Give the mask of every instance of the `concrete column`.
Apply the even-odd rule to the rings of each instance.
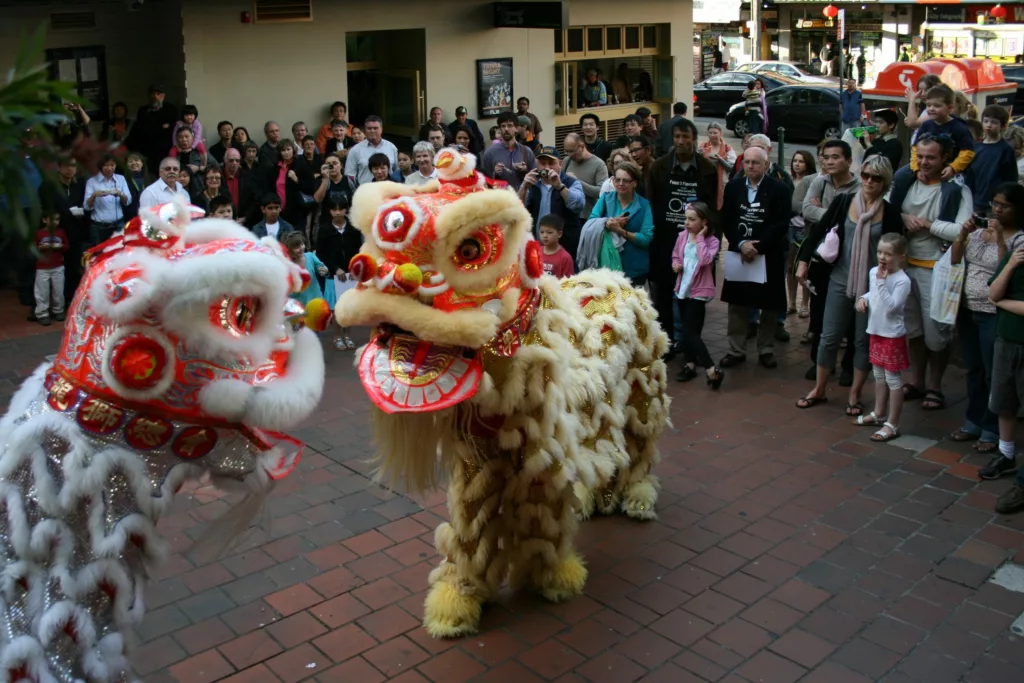
[[[779,59],[782,61],[791,61],[791,37],[792,23],[789,5],[776,5],[778,12],[779,32],[778,36],[779,50]]]
[[[911,13],[913,6],[885,4],[883,8],[882,39],[880,65],[876,65],[876,73],[881,71],[884,66],[896,61],[899,56],[899,35],[910,36]]]

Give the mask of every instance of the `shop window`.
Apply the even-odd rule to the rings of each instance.
[[[600,59],[574,60],[556,63],[555,86],[556,113],[560,115],[574,112],[580,109],[598,110],[604,107],[649,102],[671,102],[673,93],[673,57],[605,57]],[[588,108],[584,106],[583,89],[586,84],[586,74],[592,70],[597,71],[605,84],[607,95],[607,104]]]
[[[625,26],[625,51],[639,51],[641,48],[640,26]]]

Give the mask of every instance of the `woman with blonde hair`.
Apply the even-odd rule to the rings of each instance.
[[[612,151],[609,156],[606,164],[608,168],[609,176],[602,184],[600,190],[600,194],[604,194],[615,190],[614,181],[615,171],[625,162],[633,163],[630,151],[627,146]]]
[[[797,281],[805,283],[811,259],[831,228],[835,227],[839,242],[837,255],[831,266],[821,336],[816,363],[816,383],[814,388],[796,403],[798,408],[805,409],[827,402],[826,390],[829,378],[836,363],[840,342],[845,335],[850,319],[854,317],[854,380],[850,390],[845,414],[860,418],[864,413],[859,396],[871,370],[868,350],[867,313],[854,311],[855,302],[868,292],[868,272],[877,265],[878,243],[884,233],[906,233],[899,207],[889,204],[884,198],[892,183],[893,172],[890,162],[884,156],[873,156],[863,163],[860,171],[861,183],[856,193],[837,194],[822,218],[803,242],[798,258]]]
[[[736,163],[737,153],[730,145],[725,142],[721,125],[716,122],[710,122],[707,128],[709,140],[700,144],[697,151],[713,164],[718,171],[719,179],[717,207],[721,211],[723,200],[724,185],[729,182],[729,175]]]

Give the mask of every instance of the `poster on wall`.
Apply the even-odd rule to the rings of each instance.
[[[513,73],[513,58],[476,59],[477,75],[478,107],[478,118],[493,118],[504,112],[513,112],[513,95],[512,91]]]

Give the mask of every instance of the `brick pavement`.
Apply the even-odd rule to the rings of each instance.
[[[672,384],[674,429],[662,440],[660,520],[642,525],[617,516],[584,523],[579,540],[591,573],[585,596],[564,605],[550,605],[531,595],[511,595],[486,610],[480,635],[448,643],[431,640],[419,626],[428,570],[436,561],[432,531],[446,513],[441,494],[412,498],[386,492],[367,480],[368,433],[363,414],[367,406],[347,355],[327,349],[328,385],[320,411],[296,433],[312,447],[296,473],[277,488],[269,505],[269,530],[252,533],[234,555],[207,564],[189,556],[189,545],[228,503],[202,487],[183,492],[160,527],[175,552],[147,592],[149,614],[137,633],[133,662],[146,682],[333,682],[619,682],[828,683],[995,682],[1024,681],[1024,644],[1007,629],[1024,607],[1024,596],[985,582],[995,568],[1011,559],[1024,563],[1024,515],[1000,518],[991,508],[1008,481],[977,483],[974,472],[983,459],[941,437],[960,421],[964,395],[960,373],[952,369],[945,389],[953,407],[927,416],[911,404],[904,419],[905,432],[937,444],[919,452],[869,442],[869,431],[850,426],[841,413],[846,391],[833,386],[830,405],[805,412],[792,405],[805,389],[806,346],[779,344],[780,369],[771,372],[752,364],[729,372],[721,393],[712,395],[700,383]],[[0,403],[5,403],[20,378],[57,347],[58,333],[0,341]],[[724,307],[715,304],[706,331],[715,357],[724,352]]]

